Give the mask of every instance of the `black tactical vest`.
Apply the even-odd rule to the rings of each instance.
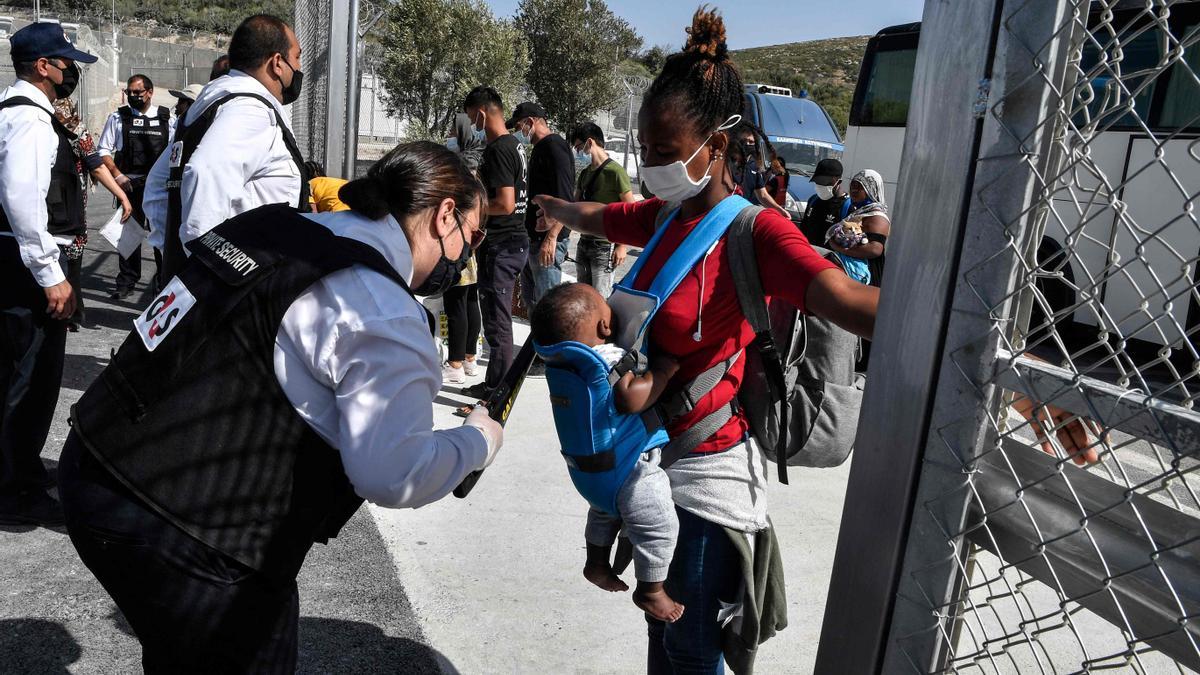
[[[156,115],[152,116],[144,115],[136,116],[128,105],[119,107],[117,112],[122,124],[122,148],[113,159],[122,173],[138,175],[146,175],[167,146],[170,132],[170,113],[166,107],[158,106]]]
[[[268,575],[285,580],[294,577],[312,543],[334,537],[362,502],[346,477],[339,454],[298,415],[281,388],[274,370],[274,343],[285,312],[303,291],[330,273],[360,263],[387,276],[411,295],[403,279],[373,247],[339,236],[284,205],[268,205],[234,217],[188,245],[193,256],[135,322],[135,328],[72,410],[72,426],[87,448],[123,483],[178,527],[220,551]]]
[[[73,236],[84,233],[86,229],[82,186],[78,170],[78,161],[72,146],[76,136],[63,127],[54,116],[28,98],[17,96],[0,102],[0,109],[16,106],[31,106],[37,108],[49,116],[58,139],[55,161],[51,169],[51,177],[46,199],[48,214],[48,230],[51,234],[61,236]],[[0,231],[12,231],[6,216],[0,208]]]

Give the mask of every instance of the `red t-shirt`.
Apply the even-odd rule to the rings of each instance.
[[[680,368],[668,389],[668,394],[710,368],[750,345],[755,335],[740,309],[722,238],[708,258],[697,264],[660,308],[651,324],[649,339],[652,348],[679,360]],[[803,311],[808,284],[821,272],[836,267],[819,255],[793,223],[773,210],[764,210],[755,221],[754,236],[760,275],[765,294],[784,299]],[[656,217],[664,203],[657,198],[640,202],[611,204],[603,211],[606,236],[610,241],[643,248],[653,235]],[[740,359],[710,393],[704,397],[693,410],[677,419],[667,430],[673,437],[734,399],[741,382],[745,359]],[[688,221],[673,221],[643,266],[635,287],[644,291],[670,255],[701,220],[703,215]],[[743,439],[749,427],[741,412],[694,450],[698,453],[716,452],[731,447]],[[702,310],[701,341],[692,339],[698,328],[698,309]],[[698,297],[702,275],[705,282],[702,299]]]

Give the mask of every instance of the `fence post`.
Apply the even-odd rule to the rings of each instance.
[[[985,77],[996,28],[997,0],[926,1],[914,78],[888,255],[868,377],[816,662],[816,673],[876,673],[882,665],[915,488],[925,444],[938,364],[961,240],[960,230],[980,123],[971,112],[980,80]]]
[[[359,0],[349,0],[347,24],[347,83],[344,132],[345,136],[344,153],[342,168],[344,179],[355,179],[358,142],[360,86],[359,7]]]

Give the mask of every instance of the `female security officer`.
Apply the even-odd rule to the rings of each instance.
[[[130,622],[142,645],[146,671],[294,672],[297,653],[297,573],[312,542],[332,538],[365,499],[387,507],[418,507],[446,496],[467,474],[490,464],[502,442],[501,428],[477,409],[459,429],[432,431],[432,402],[441,384],[440,365],[425,311],[412,294],[435,294],[452,286],[481,234],[484,189],[452,152],[430,142],[398,146],[339,194],[352,211],[303,215],[282,205],[262,207],[231,219],[190,244],[191,259],[135,322],[135,329],[72,412],[73,429],[61,454],[61,490],[72,543]]]

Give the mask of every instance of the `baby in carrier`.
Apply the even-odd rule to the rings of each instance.
[[[632,598],[638,607],[659,620],[674,622],[682,615],[684,607],[669,597],[663,586],[675,547],[679,527],[667,474],[659,465],[660,449],[654,449],[642,455],[617,493],[616,502],[619,518],[592,506],[588,514],[585,535],[588,553],[583,575],[600,588],[610,591],[625,591],[629,588],[615,573],[610,563],[611,552],[622,523],[632,545],[637,585]],[[578,282],[555,287],[538,302],[531,317],[533,339],[541,348],[569,341],[580,343],[593,349],[611,370],[626,357],[627,351],[610,342],[613,336],[613,314],[604,298],[591,286]],[[653,407],[678,369],[678,363],[668,358],[654,357],[644,373],[627,372],[613,384],[613,402],[619,414],[638,414]]]

